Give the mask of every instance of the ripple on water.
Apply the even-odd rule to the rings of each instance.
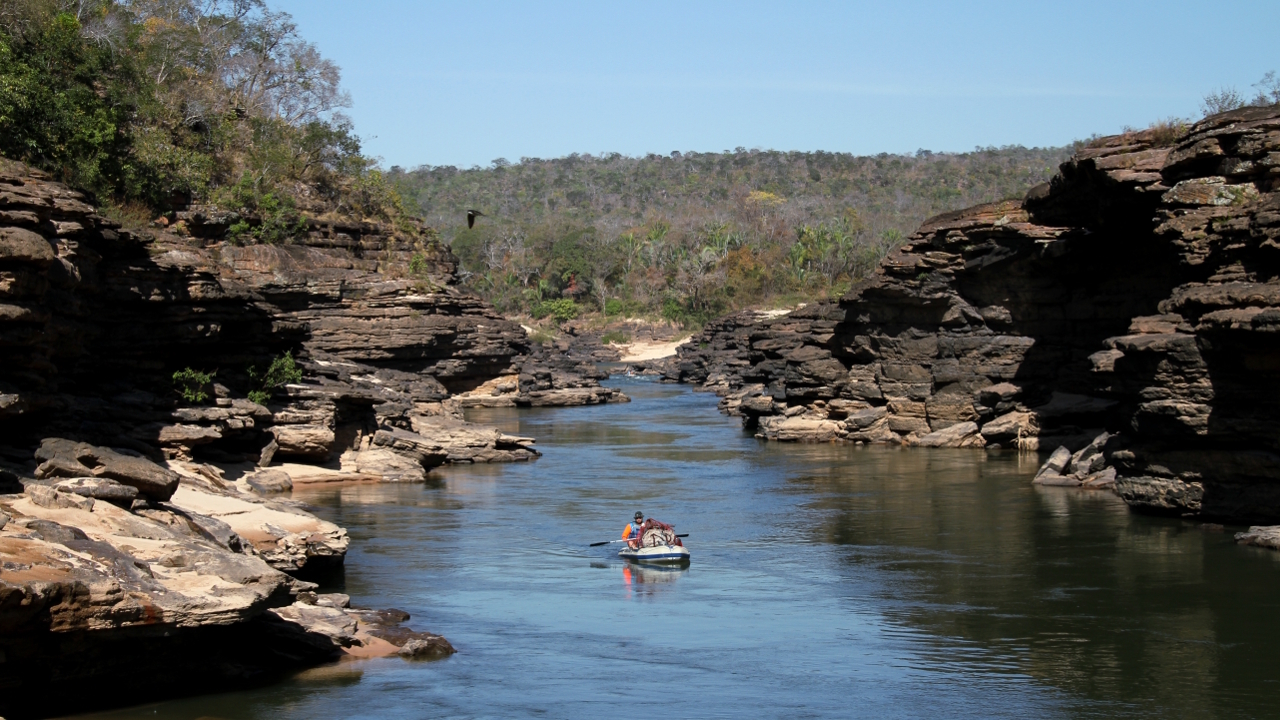
[[[621,379],[632,404],[570,409],[477,411],[475,418],[516,434],[536,436],[544,458],[528,464],[447,468],[425,485],[356,485],[296,492],[327,518],[347,526],[355,539],[343,581],[356,604],[407,609],[415,626],[445,633],[461,652],[434,664],[379,659],[315,669],[268,688],[152,705],[98,717],[375,718],[596,718],[628,712],[676,718],[1155,717],[1272,717],[1278,665],[1266,661],[1280,639],[1276,554],[1236,548],[1229,533],[1207,533],[1179,520],[1132,516],[1113,495],[1028,485],[1039,458],[1011,453],[761,443],[715,411],[714,397],[667,385]],[[615,539],[636,508],[688,532],[693,564],[673,571],[625,564],[616,558],[616,546],[586,547],[592,542]]]

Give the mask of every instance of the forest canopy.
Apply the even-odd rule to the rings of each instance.
[[[563,316],[590,309],[610,314],[659,315],[690,326],[741,307],[786,304],[844,293],[929,216],[983,202],[1018,196],[1051,176],[1073,148],[981,147],[969,153],[936,153],[922,150],[910,155],[857,156],[841,153],[746,150],[628,157],[617,154],[575,155],[557,159],[522,158],[516,164],[499,158],[486,168],[422,167],[409,171],[394,167],[387,173],[406,201],[443,232],[460,259],[469,285],[505,312]],[[471,230],[458,222],[473,207],[487,214]]]
[[[261,240],[287,238],[300,213],[332,211],[369,219],[394,220],[402,213],[399,200],[370,159],[361,154],[360,143],[340,109],[349,105],[338,68],[299,35],[288,14],[271,11],[262,0],[0,0],[0,154],[35,165],[115,206],[149,214],[195,201],[262,218],[262,223],[243,227]]]

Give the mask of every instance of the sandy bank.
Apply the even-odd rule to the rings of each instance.
[[[663,343],[644,341],[639,341],[620,346],[623,354],[620,360],[624,362],[633,362],[653,360],[675,355],[677,347],[689,342],[689,338]]]

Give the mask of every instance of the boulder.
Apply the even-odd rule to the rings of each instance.
[[[1234,536],[1236,543],[1280,550],[1280,526],[1250,526],[1247,532],[1238,533]]]
[[[138,488],[105,478],[83,477],[54,482],[53,486],[56,490],[114,503],[128,508],[139,495]]]
[[[43,462],[37,470],[37,477],[94,477],[111,479],[136,488],[141,495],[153,500],[163,501],[171,498],[178,486],[180,478],[178,474],[142,457],[85,443],[59,438],[48,438],[43,441],[34,456]]]
[[[332,454],[336,438],[333,429],[322,425],[297,424],[299,425],[280,425],[270,428],[279,454],[312,458],[324,460]]]
[[[1196,514],[1201,510],[1204,496],[1204,486],[1200,481],[1189,482],[1176,478],[1168,478],[1149,476],[1125,477],[1117,477],[1115,484],[1115,492],[1131,507],[1137,510],[1158,514]]]
[[[76,509],[88,511],[92,511],[95,501],[91,498],[71,493],[60,492],[51,486],[33,484],[26,488],[26,494],[32,503],[40,507],[51,509]]]
[[[340,593],[324,593],[317,595],[314,604],[318,606],[344,609],[350,607],[350,596]]]
[[[803,417],[786,417],[772,416],[761,419],[757,436],[772,440],[787,442],[829,442],[840,438],[843,434],[842,423],[821,418]]]
[[[1116,469],[1112,467],[1106,467],[1085,477],[1081,482],[1081,487],[1100,489],[1114,489],[1116,483],[1117,473]]]
[[[938,448],[947,447],[951,448],[981,446],[983,442],[979,432],[979,426],[974,422],[970,421],[956,424],[927,434],[916,439],[912,444],[921,447],[931,447]]]
[[[426,635],[428,636],[411,638],[398,650],[397,655],[410,659],[425,660],[435,659],[448,656],[456,651],[450,643],[442,637],[437,635]]]
[[[887,417],[888,411],[886,407],[882,406],[877,406],[854,411],[848,413],[844,420],[846,428],[851,432],[868,429],[874,424],[883,420]]]
[[[252,490],[263,495],[287,492],[291,491],[294,485],[288,473],[275,469],[262,469],[248,474],[243,478]]]
[[[420,460],[386,447],[376,447],[365,450],[349,450],[343,453],[339,460],[341,471],[366,478],[388,482],[423,482],[426,477],[426,469]]]
[[[1083,478],[1101,469],[1105,464],[1105,458],[1102,451],[1112,436],[1108,433],[1104,432],[1097,436],[1086,446],[1072,455],[1071,460],[1066,471],[1079,478]]]
[[[56,257],[52,244],[42,236],[32,231],[17,227],[5,227],[0,229],[0,260],[45,265],[53,263]]]
[[[1040,433],[1035,414],[1029,412],[1011,411],[988,422],[981,427],[981,434],[988,443],[996,443],[1006,447],[1015,446],[1022,438],[1034,438]]]
[[[1068,448],[1061,446],[1054,450],[1054,451],[1042,466],[1037,476],[1051,473],[1057,475],[1063,474],[1071,460],[1072,454]]]
[[[299,625],[308,633],[323,638],[337,647],[349,647],[356,643],[356,633],[359,621],[339,608],[320,606],[297,602],[289,606],[266,611],[283,621]]]
[[[978,403],[987,407],[996,408],[1002,403],[1009,403],[1021,392],[1021,388],[1011,383],[1004,382],[985,387],[977,391],[976,396]]]

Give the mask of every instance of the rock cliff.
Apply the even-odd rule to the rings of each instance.
[[[669,379],[702,384],[724,396],[723,405],[768,439],[860,441],[960,447],[1080,448],[1110,430],[1102,455],[1117,474],[1116,489],[1134,509],[1273,522],[1280,518],[1280,143],[1280,109],[1249,108],[1209,117],[1179,134],[1154,129],[1094,141],[1065,163],[1051,182],[1032,189],[1023,200],[994,203],[932,218],[841,301],[811,305],[774,319],[741,314],[710,325],[666,366]]]
[[[506,437],[462,422],[460,405],[447,400],[507,374],[529,373],[532,379],[517,385],[522,404],[581,404],[583,398],[546,392],[574,387],[597,401],[624,401],[622,394],[598,387],[598,376],[538,380],[547,363],[531,353],[524,329],[454,287],[456,260],[424,227],[391,228],[365,223],[311,220],[307,234],[291,245],[238,245],[221,239],[227,220],[201,208],[177,214],[169,232],[130,233],[96,213],[84,197],[23,166],[7,162],[0,169],[0,432],[0,455],[22,462],[43,436],[56,435],[182,458],[197,456],[218,461],[299,461],[345,468],[367,477],[382,468],[387,479],[420,479],[426,469],[445,462],[506,461],[535,457],[531,439]],[[262,369],[286,351],[297,353],[307,381],[281,389],[263,406],[246,399],[255,382],[249,369]],[[214,374],[213,404],[179,403],[173,389],[172,373],[185,368]],[[409,437],[440,430],[440,437]]]
[[[532,440],[465,421],[462,398],[509,375],[522,405],[625,401],[623,394],[597,385],[601,375],[529,346],[524,329],[454,287],[456,261],[426,228],[310,220],[306,234],[290,245],[241,245],[225,240],[227,218],[197,207],[165,219],[166,229],[129,232],[99,214],[83,196],[22,165],[0,160],[0,716],[44,715],[244,684],[341,654],[431,657],[453,651],[441,637],[402,628],[403,612],[354,610],[305,580],[341,565],[349,543],[345,530],[315,517],[282,496],[296,483],[343,481],[421,481],[431,468],[447,463],[522,461],[538,457]],[[268,383],[266,368],[286,358],[295,370]],[[184,398],[173,375],[188,370],[198,378]]]

